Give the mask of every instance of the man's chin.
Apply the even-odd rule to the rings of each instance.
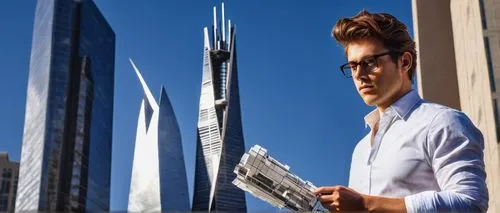
[[[376,106],[377,104],[378,103],[376,98],[372,97],[365,97],[367,96],[363,97],[362,98],[366,105],[371,106]]]

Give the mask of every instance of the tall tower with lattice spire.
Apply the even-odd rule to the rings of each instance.
[[[197,132],[197,145],[194,193],[192,211],[213,211],[246,212],[245,193],[232,184],[236,176],[233,172],[245,150],[242,127],[237,69],[235,29],[230,20],[226,23],[224,15],[224,3],[222,3],[222,18],[218,24],[216,7],[213,8],[214,16],[212,34],[210,38],[208,28],[204,27],[204,48],[201,91]]]

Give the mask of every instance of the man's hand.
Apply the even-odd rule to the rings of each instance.
[[[352,189],[342,186],[334,186],[330,187],[319,187],[313,192],[318,196],[319,200],[323,206],[332,212],[393,212],[398,213],[402,212],[406,212],[406,206],[403,198],[392,198],[376,196],[365,195],[357,192]]]
[[[365,211],[368,209],[365,205],[365,199],[363,195],[349,188],[342,186],[334,186],[330,187],[319,187],[313,192],[318,196],[319,200],[323,206],[332,212],[357,211],[355,212]]]

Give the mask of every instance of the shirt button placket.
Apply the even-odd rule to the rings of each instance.
[[[370,155],[367,163],[369,168],[369,179],[368,184],[369,194],[371,194],[372,188],[372,173],[373,161],[374,161],[381,143],[381,141],[391,124],[394,117],[393,112],[391,108],[388,108],[384,114],[379,121],[379,128],[376,134],[375,134],[373,146],[371,148]]]

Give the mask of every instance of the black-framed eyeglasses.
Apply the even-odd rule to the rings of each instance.
[[[378,62],[378,58],[382,56],[389,55],[393,57],[395,56],[399,56],[401,53],[397,51],[388,51],[386,52],[366,57],[359,62],[349,62],[340,66],[340,69],[345,77],[350,78],[356,73],[358,72],[360,66],[361,68],[367,72],[372,72],[378,68],[379,66]]]

